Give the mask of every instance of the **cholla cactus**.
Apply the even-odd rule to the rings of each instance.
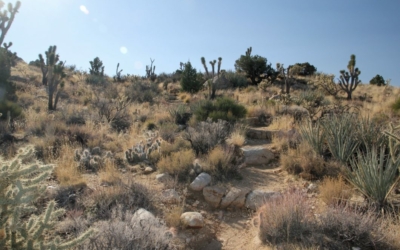
[[[131,164],[139,163],[148,159],[150,154],[154,151],[156,151],[160,152],[160,148],[162,139],[158,137],[158,133],[154,132],[147,132],[144,134],[150,137],[145,140],[145,143],[141,141],[131,148],[130,148],[126,151],[125,152],[126,160]]]
[[[75,160],[79,162],[79,166],[84,169],[93,170],[97,170],[103,166],[106,158],[112,158],[112,153],[108,151],[104,153],[104,155],[103,156],[101,149],[98,147],[96,147],[92,149],[84,149],[83,151],[79,150],[80,149],[75,150]]]
[[[45,166],[36,161],[31,167],[21,163],[24,162],[30,162],[34,157],[33,147],[26,147],[12,162],[4,162],[1,158],[0,177],[0,249],[69,249],[76,246],[86,240],[93,232],[93,230],[89,230],[76,239],[65,243],[61,243],[60,238],[50,239],[44,235],[52,229],[60,216],[64,213],[64,209],[55,209],[56,201],[50,201],[44,213],[39,215],[33,215],[37,207],[32,206],[40,197],[44,192],[46,188],[40,183],[50,176],[53,166],[49,165]],[[22,216],[25,219],[21,220]]]

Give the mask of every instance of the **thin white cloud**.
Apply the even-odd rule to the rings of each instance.
[[[89,14],[89,10],[85,7],[87,6],[82,5],[81,4],[80,9],[84,14],[88,15]]]

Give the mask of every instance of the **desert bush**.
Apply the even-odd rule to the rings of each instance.
[[[173,109],[168,110],[171,117],[175,122],[176,124],[181,125],[186,125],[187,121],[188,122],[192,115],[188,110],[186,106],[184,105],[180,105]]]
[[[171,242],[171,238],[166,229],[165,223],[159,219],[154,217],[155,218],[138,219],[132,220],[133,216],[132,212],[127,212],[117,211],[114,208],[112,221],[98,221],[95,225],[99,232],[98,234],[90,238],[90,240],[80,249],[89,250],[116,249],[125,250],[137,249],[150,250],[157,249],[162,250],[175,249]]]
[[[112,218],[113,207],[114,208],[120,207],[123,211],[121,212],[131,211],[135,211],[140,208],[149,209],[150,211],[153,207],[151,198],[153,195],[150,190],[146,187],[138,183],[132,182],[126,184],[122,182],[119,182],[114,185],[110,187],[100,189],[96,192],[92,193],[85,202],[85,206],[89,213],[89,216],[95,219],[103,220],[107,220]]]
[[[381,86],[385,86],[386,84],[385,80],[384,79],[381,75],[377,74],[376,76],[371,79],[369,83],[373,85]]]
[[[219,145],[209,152],[207,159],[208,166],[204,170],[209,173],[218,180],[227,180],[232,178],[239,177],[238,168],[234,161],[235,157],[234,153],[236,148],[228,146],[223,146]]]
[[[274,70],[271,65],[272,64],[267,64],[267,59],[264,57],[257,55],[251,55],[252,50],[252,46],[246,50],[246,51],[245,55],[241,55],[240,58],[235,61],[235,68],[237,72],[242,73],[242,72],[246,74],[246,77],[250,79],[252,85],[256,85],[261,82],[262,79],[261,74],[270,74],[274,72]]]
[[[226,97],[222,97],[212,101],[208,100],[199,102],[198,104],[194,106],[194,115],[198,121],[204,121],[210,118],[214,121],[216,121],[220,119],[232,122],[236,121],[241,118],[245,117],[247,111],[245,107],[237,103],[233,99]]]
[[[74,153],[72,147],[68,145],[62,145],[61,149],[60,149],[63,153],[60,157],[57,162],[58,163],[56,169],[55,167],[54,173],[57,179],[60,184],[60,186],[70,186],[75,185],[81,183],[85,183],[85,181],[74,159]]]
[[[160,126],[159,133],[160,137],[165,141],[170,143],[174,142],[177,130],[178,130],[178,126],[174,123],[168,123],[170,122],[166,123],[165,123]]]
[[[323,119],[321,124],[325,132],[328,147],[333,157],[337,160],[344,164],[347,164],[350,158],[354,153],[359,146],[360,140],[356,138],[356,132],[358,128],[356,125],[357,117],[353,114],[343,114],[341,115],[334,115],[327,117]]]
[[[131,102],[135,102],[142,103],[147,102],[151,104],[154,102],[154,98],[159,94],[159,90],[157,84],[150,82],[146,82],[142,80],[137,80],[139,81],[133,81],[126,89],[125,94]]]
[[[174,207],[167,211],[164,217],[165,217],[165,220],[168,226],[177,228],[180,224],[180,217],[184,210],[182,206],[174,206]]]
[[[385,243],[385,231],[382,226],[382,222],[371,209],[365,212],[345,206],[335,206],[327,209],[319,218],[319,226],[318,231],[323,233],[326,238],[330,239],[332,245],[330,249],[350,249],[355,246],[359,247],[362,249],[391,249]]]
[[[202,154],[206,154],[207,152],[211,150],[217,145],[223,143],[227,139],[230,134],[231,129],[231,125],[227,122],[222,120],[218,120],[217,122],[212,122],[211,118],[206,121],[198,123],[196,128],[188,127],[183,135],[184,139],[190,142],[192,149],[195,151],[196,155]]]
[[[294,149],[289,149],[286,153],[281,155],[280,161],[282,166],[288,173],[298,175],[306,179],[314,179],[319,178],[325,175],[326,171],[325,165],[323,158],[315,153],[309,145],[305,144],[301,144],[298,148]]]
[[[351,192],[350,188],[343,179],[343,177],[339,176],[338,178],[328,177],[324,178],[318,189],[321,200],[325,202],[328,206],[332,206],[342,204],[346,202],[351,198]]]
[[[2,115],[1,117],[0,115],[0,119],[4,120],[8,119],[8,112],[10,112],[10,118],[15,118],[21,115],[22,113],[22,109],[17,103],[5,100],[1,101],[0,102],[0,112]]]
[[[234,127],[232,132],[229,137],[226,141],[229,145],[232,145],[236,147],[240,147],[244,145],[246,141],[246,137],[247,127],[240,124],[236,124]]]
[[[182,90],[187,92],[194,93],[198,92],[203,86],[203,81],[200,81],[199,76],[196,69],[191,65],[190,61],[185,63],[183,72],[182,70],[181,78],[180,82]]]
[[[282,243],[300,242],[305,238],[310,236],[313,232],[315,228],[315,223],[311,217],[310,210],[306,197],[299,191],[294,190],[276,198],[267,201],[258,211],[259,227],[259,237],[263,243],[275,244]]]
[[[192,150],[191,149],[188,149],[180,151],[177,152],[173,152],[169,155],[163,157],[158,161],[157,166],[158,170],[162,172],[170,174],[174,176],[179,176],[177,177],[181,180],[186,180],[191,169],[193,165],[193,162],[195,158],[195,156]]]
[[[248,84],[246,76],[242,74],[234,72],[230,70],[229,70],[225,72],[225,76],[228,81],[231,82],[234,88],[238,88],[247,87]]]
[[[393,159],[385,154],[385,149],[383,148],[378,149],[375,147],[368,148],[365,154],[359,151],[357,152],[357,156],[350,161],[351,169],[346,169],[345,176],[348,181],[364,195],[365,195],[372,204],[382,208],[386,204],[388,196],[399,180],[397,176],[398,170],[400,166],[400,158]]]

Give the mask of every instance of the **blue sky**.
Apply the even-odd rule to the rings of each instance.
[[[351,54],[357,55],[357,65],[361,71],[360,79],[367,83],[376,73],[392,80],[392,85],[400,86],[400,1],[392,0],[379,1],[373,0],[279,0],[251,0],[247,1],[227,0],[148,0],[144,1],[132,0],[22,0],[22,5],[5,40],[14,42],[12,49],[27,62],[34,60],[51,45],[57,45],[61,60],[66,60],[68,65],[75,64],[77,68],[88,70],[90,61],[97,56],[104,62],[106,74],[114,75],[116,66],[119,62],[124,73],[145,75],[145,65],[150,64],[150,58],[155,59],[156,73],[165,72],[170,73],[179,68],[179,63],[190,60],[197,69],[203,71],[200,59],[203,55],[208,61],[222,57],[222,69],[234,69],[234,63],[251,45],[254,53],[263,56],[274,65],[279,62],[287,66],[299,62],[308,62],[316,66],[319,71],[339,75],[339,70],[345,69]],[[121,47],[125,47],[127,51],[121,51]],[[7,3],[16,1],[2,0]]]

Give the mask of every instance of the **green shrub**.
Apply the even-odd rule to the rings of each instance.
[[[203,101],[194,106],[194,115],[198,121],[204,121],[210,118],[214,121],[221,119],[231,122],[237,121],[235,120],[245,117],[247,111],[244,106],[237,103],[232,99],[227,97],[222,97],[218,98],[214,101],[206,100],[208,101]]]
[[[225,77],[232,83],[233,87],[237,88],[246,87],[248,86],[248,82],[246,76],[242,74],[233,72],[234,71],[226,71],[225,73]]]
[[[364,154],[358,150],[357,157],[356,157],[350,161],[352,170],[346,170],[346,177],[350,183],[369,199],[370,202],[381,207],[386,204],[387,197],[397,183],[398,182],[397,173],[398,169],[400,166],[400,159],[393,160],[390,156],[386,156],[384,147],[379,150],[375,147],[371,149],[367,148],[367,152]]]
[[[190,62],[187,62],[181,75],[181,79],[180,83],[183,91],[193,93],[197,92],[201,89],[203,85],[201,81],[199,80],[199,76],[195,68],[193,68]]]
[[[301,125],[299,131],[302,138],[304,140],[308,143],[317,154],[322,155],[324,154],[325,150],[325,135],[319,122],[317,122],[314,126],[311,121],[309,121]]]
[[[7,112],[10,112],[10,116],[13,118],[20,116],[22,112],[22,108],[17,104],[13,102],[5,100],[0,102],[0,112],[2,115],[0,118],[4,120],[7,119]]]
[[[356,132],[358,128],[357,123],[357,117],[352,114],[344,114],[340,115],[333,115],[325,118],[322,122],[322,126],[325,132],[327,140],[328,147],[333,157],[337,160],[346,165],[353,154],[360,144],[360,140],[356,136]]]
[[[158,95],[159,91],[157,84],[143,81],[135,81],[128,87],[127,88],[125,94],[128,98],[130,101],[139,103],[148,102],[151,104],[153,103],[155,97]]]

